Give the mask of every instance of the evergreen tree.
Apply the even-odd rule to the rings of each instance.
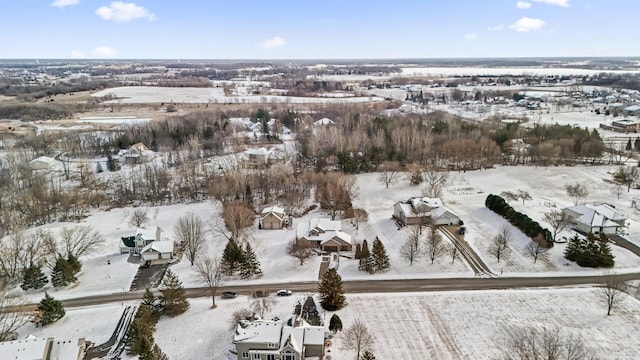
[[[155,330],[155,325],[157,320],[149,307],[143,304],[138,309],[132,322],[127,331],[126,345],[128,354],[139,355],[145,352],[151,352],[151,344],[153,344],[153,334]]]
[[[339,331],[342,331],[343,326],[341,320],[338,316],[337,314],[333,314],[331,318],[330,317],[329,330],[335,333]]]
[[[241,247],[231,238],[227,244],[223,252],[222,259],[222,264],[224,268],[225,275],[229,276],[235,274],[238,270],[243,261],[244,253]]]
[[[632,149],[632,145],[631,138],[629,138],[625,148],[626,151],[630,151]]]
[[[161,286],[160,293],[161,291],[160,301],[162,308],[162,314],[173,317],[183,313],[189,308],[189,303],[186,298],[186,293],[181,282],[175,274],[171,270],[167,270],[167,272]]]
[[[120,167],[116,159],[115,159],[110,155],[112,154],[108,154],[107,157],[107,169],[111,172],[117,171],[120,170]]]
[[[26,291],[30,289],[39,289],[43,287],[48,281],[47,277],[42,271],[41,267],[36,265],[32,265],[25,270],[22,284],[19,286]]]
[[[156,324],[162,312],[162,307],[159,301],[150,289],[146,288],[142,300],[140,307],[145,306],[152,312]]]
[[[70,253],[69,253],[67,257],[67,261],[74,275],[80,272],[82,267],[80,262],[76,256]]]
[[[243,252],[242,261],[240,268],[240,275],[242,279],[247,279],[255,275],[261,274],[260,263],[255,253],[249,243],[246,243],[245,248]]]
[[[48,295],[45,291],[45,296],[40,302],[38,306],[39,320],[39,325],[45,326],[57,321],[65,315],[65,311],[63,306],[61,302]]]
[[[325,310],[331,311],[335,311],[340,309],[346,305],[346,298],[344,294],[342,279],[335,268],[330,268],[323,274],[322,279],[319,285],[318,292],[320,293],[321,305]]]
[[[368,243],[366,239],[364,239],[363,242],[361,252],[361,258],[369,257],[370,256],[370,252],[368,248]]]
[[[361,355],[360,360],[374,360],[376,359],[372,352],[371,352],[367,350]]]
[[[354,257],[356,259],[360,259],[362,256],[362,248],[361,244],[357,243],[356,246]]]
[[[97,162],[96,169],[96,173],[103,173],[104,171],[102,164],[99,162]]]
[[[389,257],[387,255],[384,246],[380,240],[376,237],[373,243],[371,256],[373,261],[373,267],[375,272],[383,271],[389,269],[390,267]]]
[[[54,287],[62,287],[66,286],[71,283],[77,281],[77,279],[75,276],[74,268],[67,260],[59,256],[52,271],[51,278],[51,282]]]
[[[359,261],[359,266],[358,268],[360,271],[364,271],[369,273],[372,274],[375,272],[373,259],[371,255],[367,256],[362,256]]]
[[[634,142],[634,146],[635,150],[636,150],[640,151],[640,137],[637,137]]]
[[[169,360],[168,356],[161,350],[157,344],[154,344],[151,352],[150,357],[147,357],[143,358],[141,357],[138,359],[143,360]]]

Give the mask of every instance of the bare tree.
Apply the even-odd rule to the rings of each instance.
[[[448,173],[439,171],[434,167],[427,167],[423,172],[423,177],[425,185],[423,192],[424,195],[428,197],[435,198],[442,196],[442,191],[446,185],[448,180]]]
[[[147,211],[139,208],[138,208],[133,211],[133,213],[130,218],[128,224],[133,227],[142,227],[150,221]]]
[[[559,330],[546,328],[539,330],[535,328],[509,330],[509,337],[503,342],[501,360],[582,360],[593,359],[581,339],[572,335],[566,335]]]
[[[179,218],[174,227],[174,233],[175,237],[181,244],[184,250],[186,256],[192,267],[196,261],[198,257],[206,247],[206,238],[205,221],[193,213],[190,212]]]
[[[627,192],[629,192],[632,185],[637,182],[640,177],[640,172],[636,166],[621,166],[614,174],[614,180],[619,183],[625,185],[627,188]]]
[[[586,187],[583,185],[579,183],[572,184],[574,185],[569,184],[565,185],[565,189],[567,193],[572,199],[574,203],[574,205],[577,205],[580,200],[581,199],[585,198],[589,193]]]
[[[247,228],[254,224],[256,216],[254,210],[250,209],[244,202],[236,201],[237,202],[225,203],[224,206],[222,216],[225,226],[230,231],[232,239],[239,239],[242,232]]]
[[[353,216],[351,220],[352,225],[356,228],[356,233],[358,233],[360,224],[365,223],[368,221],[368,214],[365,209],[357,208],[353,208]]]
[[[419,259],[422,254],[420,246],[420,233],[418,228],[412,227],[409,232],[406,242],[402,245],[400,249],[400,253],[401,257],[402,257],[410,262],[410,266],[412,266],[414,261]]]
[[[90,226],[84,226],[67,227],[63,228],[60,233],[60,241],[56,241],[53,236],[43,238],[43,245],[47,255],[47,264],[51,266],[55,263],[55,259],[59,257],[67,257],[69,254],[75,256],[76,258],[93,253],[101,249],[105,241],[102,235],[96,231]]]
[[[295,258],[300,262],[301,267],[307,259],[311,257],[314,253],[313,249],[315,248],[314,244],[308,241],[303,239],[295,240],[288,246],[287,253],[291,256]]]
[[[512,238],[510,230],[506,227],[502,227],[500,233],[493,238],[491,243],[488,249],[489,254],[493,255],[497,259],[498,263],[502,257],[503,259],[510,251],[508,244],[510,243]]]
[[[552,230],[553,240],[555,242],[558,234],[568,227],[569,224],[563,216],[562,212],[558,210],[552,210],[544,214],[544,221],[548,223]]]
[[[394,183],[398,181],[400,174],[397,167],[395,163],[389,162],[385,162],[379,166],[380,171],[378,175],[378,180],[385,185],[388,190],[389,185]]]
[[[261,317],[259,318],[264,318],[267,313],[270,312],[275,304],[275,300],[267,295],[263,297],[256,298],[252,301],[251,306],[253,311]]]
[[[255,312],[253,310],[249,309],[242,309],[234,312],[229,322],[231,331],[235,331],[239,323],[243,320],[253,320]]]
[[[455,260],[460,258],[460,252],[456,244],[452,243],[451,245],[447,247],[447,250],[448,252],[451,257],[451,262],[452,264],[456,261]]]
[[[355,178],[340,174],[321,174],[316,180],[316,198],[322,208],[327,210],[332,220],[341,212],[352,207],[352,200],[357,194],[358,188],[355,182]]]
[[[620,197],[623,192],[624,188],[625,187],[621,184],[615,184],[613,188],[612,189],[612,193],[616,195],[618,200],[620,200]]]
[[[548,256],[548,249],[545,248],[541,246],[536,242],[532,242],[527,245],[526,250],[527,255],[533,259],[535,265],[538,259],[546,259]]]
[[[623,294],[621,285],[614,277],[610,276],[606,278],[606,282],[600,287],[600,297],[606,302],[607,306],[607,315],[610,315],[611,311],[617,306],[622,299]]]
[[[18,334],[15,332],[29,321],[31,315],[25,308],[21,308],[26,305],[26,304],[21,297],[14,294],[5,293],[3,290],[0,294],[0,342],[14,340]]]
[[[500,196],[504,198],[508,201],[516,201],[519,199],[518,194],[510,191],[504,191],[500,193]]]
[[[434,263],[435,259],[441,255],[445,250],[442,237],[438,231],[436,227],[432,227],[427,242],[427,247],[426,251],[432,265]]]
[[[527,200],[531,200],[532,198],[528,191],[522,190],[518,190],[517,193],[518,198],[522,201],[524,207],[526,199]]]
[[[219,259],[213,259],[207,256],[196,261],[195,271],[198,278],[205,282],[206,285],[209,290],[212,300],[212,304],[211,308],[215,309],[217,306],[215,302],[215,297],[218,289],[222,284],[224,277],[224,273]]]
[[[342,349],[347,350],[351,350],[356,352],[356,360],[360,360],[360,354],[365,351],[370,350],[375,340],[373,334],[371,334],[365,324],[358,319],[357,318],[350,327],[343,331],[341,336],[342,342]]]

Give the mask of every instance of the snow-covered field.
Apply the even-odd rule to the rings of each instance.
[[[640,72],[639,70],[604,70],[573,68],[554,68],[532,67],[439,67],[407,67],[401,69],[401,76],[472,76],[476,75],[481,76],[490,76],[511,75],[516,76],[521,75],[544,76],[544,75],[553,76],[584,75],[596,75],[604,72],[620,74],[629,73],[636,73]]]
[[[640,301],[625,295],[621,304],[610,316],[606,316],[606,309],[596,290],[589,288],[576,289],[457,292],[347,295],[349,305],[337,312],[346,328],[358,317],[376,336],[373,351],[377,359],[492,359],[499,355],[510,332],[517,328],[528,327],[543,327],[558,328],[581,337],[592,355],[602,359],[634,359],[640,351],[640,344],[633,335],[640,331]],[[160,320],[155,335],[157,342],[171,359],[236,359],[229,352],[233,332],[230,328],[230,320],[233,312],[250,307],[250,299],[244,295],[232,300],[217,300],[218,309],[210,310],[210,298],[191,299],[191,309],[176,318],[164,318]],[[268,317],[276,316],[286,320],[291,314],[295,302],[303,297],[295,294],[289,298],[274,297],[276,304]],[[356,355],[351,351],[341,350],[339,335],[333,341],[328,353],[335,360],[350,359]],[[326,324],[332,314],[326,313]]]
[[[274,103],[292,104],[295,103],[316,103],[320,104],[337,103],[361,103],[381,101],[382,99],[375,97],[352,97],[334,98],[312,97],[295,97],[267,95],[225,96],[223,88],[154,87],[144,86],[130,86],[128,87],[119,87],[102,90],[91,95],[95,97],[114,96],[119,99],[105,101],[105,103],[182,103],[233,103],[237,104]]]

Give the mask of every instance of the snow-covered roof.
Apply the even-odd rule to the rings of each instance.
[[[240,342],[259,343],[280,343],[283,324],[281,321],[262,320],[250,322],[244,326],[238,325],[234,335],[234,343]]]
[[[436,219],[447,216],[454,217],[458,217],[452,212],[444,207],[440,207],[432,209],[430,215],[432,219]]]
[[[336,124],[335,123],[334,121],[330,119],[325,117],[326,118],[323,118],[314,122],[313,124],[316,126],[324,126]]]
[[[129,150],[136,150],[140,152],[146,151],[150,149],[143,143],[141,141],[130,146]]]
[[[266,156],[270,154],[272,152],[266,149],[267,148],[261,147],[263,148],[254,149],[256,148],[247,149],[245,152],[246,155],[262,156]]]
[[[308,327],[303,327],[304,331],[304,345],[324,345],[324,328],[320,326],[306,326]]]
[[[32,167],[36,166],[41,165],[45,166],[51,169],[57,168],[61,166],[61,163],[57,160],[51,157],[45,156],[41,156],[37,158],[30,161],[29,164]]]
[[[631,112],[640,111],[640,106],[637,105],[634,105],[624,108],[624,111]]]
[[[334,232],[331,232],[332,236],[331,237],[321,241],[321,244],[324,244],[331,240],[335,239],[336,238],[345,242],[345,243],[352,244],[351,240],[352,238],[350,235],[340,230],[338,230]]]
[[[151,243],[142,248],[141,253],[148,252],[146,251],[153,250],[160,253],[169,253],[173,252],[174,246],[174,242],[172,241],[155,241]]]
[[[53,340],[51,346],[50,355],[50,359],[55,360],[78,359],[81,354],[81,350],[80,345],[85,341],[80,339],[80,344],[78,340]]]
[[[613,218],[619,220],[621,215],[613,210],[614,213],[611,213],[611,208],[605,205],[578,205],[567,208],[581,215],[574,221],[585,224],[591,227],[600,227],[604,228],[611,227],[620,227],[621,225],[611,220],[605,215],[598,211],[603,210],[609,215],[618,217]]]
[[[135,232],[136,236],[138,236],[145,240],[159,240],[156,237],[157,229],[152,230],[143,228],[137,228]]]
[[[43,359],[45,355],[45,350],[48,340],[47,338],[39,338],[29,337],[28,339],[11,341],[0,342],[0,353],[3,355],[2,358],[9,359]]]
[[[285,212],[283,208],[276,206],[272,206],[270,207],[264,208],[261,213],[261,214],[263,218],[268,215],[271,214],[276,217],[280,220],[282,220],[285,215]]]

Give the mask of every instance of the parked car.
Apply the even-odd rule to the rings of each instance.
[[[224,299],[232,299],[237,297],[237,293],[228,291],[221,293],[221,298]]]
[[[260,290],[258,290],[253,293],[254,298],[255,297],[258,298],[265,297],[269,296],[269,292],[265,290],[266,291]]]
[[[461,235],[465,235],[467,231],[466,227],[465,226],[461,226],[458,232]]]
[[[277,296],[290,296],[292,295],[292,291],[290,290],[286,290],[285,289],[277,291]]]

